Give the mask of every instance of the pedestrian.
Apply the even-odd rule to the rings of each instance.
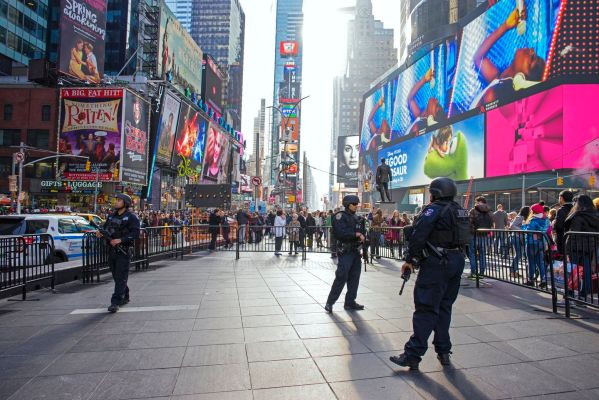
[[[111,304],[108,308],[109,312],[113,313],[117,312],[120,306],[127,304],[130,300],[129,288],[127,284],[132,251],[135,241],[139,238],[140,232],[140,222],[137,216],[128,210],[132,205],[132,201],[131,197],[125,194],[120,193],[115,196],[115,210],[108,218],[104,224],[103,228],[109,236],[110,241],[110,245],[108,257],[108,264],[110,268],[114,282],[114,291],[111,298]],[[96,236],[101,237],[104,235],[97,230]]]
[[[282,210],[277,210],[275,218],[273,224],[273,228],[275,239],[275,256],[281,256],[281,249],[285,232],[286,220]]]
[[[402,274],[408,271],[413,273],[415,265],[420,265],[414,291],[415,310],[412,319],[414,333],[405,345],[403,354],[390,357],[390,361],[398,365],[417,370],[420,362],[428,347],[428,340],[433,330],[435,334],[433,342],[438,359],[443,366],[450,366],[451,343],[449,331],[453,305],[457,297],[465,262],[462,249],[470,241],[470,225],[468,212],[453,200],[457,194],[457,187],[454,181],[448,178],[436,178],[429,185],[431,203],[424,208],[415,221],[409,237],[409,245],[405,259],[406,263],[402,267]]]
[[[509,248],[507,244],[507,233],[501,232],[494,232],[494,252],[506,258],[508,257]],[[494,212],[492,216],[493,220],[493,225],[494,229],[499,230],[505,230],[508,226],[508,215],[504,210],[502,204],[498,204],[496,212]]]
[[[323,229],[322,225],[323,225],[324,212],[318,212],[318,210],[315,214],[315,223],[316,227],[315,232],[315,236],[318,250],[319,249],[323,247],[322,241],[323,233]]]
[[[229,248],[233,246],[232,245],[230,238],[230,222],[229,217],[222,209],[220,212],[220,220],[222,232],[223,237],[225,241],[225,248]]]
[[[303,249],[305,245],[306,231],[307,228],[306,213],[304,210],[301,210],[297,216],[298,221],[300,224],[301,229],[299,229],[299,246]]]
[[[469,245],[470,279],[484,278],[486,263],[486,248],[488,240],[488,233],[477,233],[477,229],[491,229],[493,226],[493,219],[485,197],[477,196],[475,206],[469,211],[469,215],[472,239]]]
[[[530,231],[526,236],[526,251],[528,263],[528,274],[526,284],[528,286],[536,286],[537,270],[541,279],[539,287],[543,289],[547,287],[544,257],[545,253],[549,248],[549,242],[546,236],[548,222],[545,216],[544,207],[538,203],[531,206],[531,212],[527,220],[522,226],[523,230]]]
[[[244,208],[240,208],[236,215],[236,220],[238,224],[238,243],[242,246],[245,242],[247,231],[247,227],[249,223],[250,218],[248,213]]]
[[[361,271],[361,259],[359,249],[360,244],[365,240],[364,232],[361,230],[363,225],[356,213],[360,200],[356,195],[346,195],[343,199],[342,203],[346,210],[335,213],[333,220],[333,228],[334,236],[337,242],[336,248],[338,252],[339,259],[334,281],[329,294],[324,308],[328,313],[332,313],[333,306],[338,299],[347,282],[347,290],[345,298],[344,309],[349,310],[363,310],[364,306],[356,302],[357,293]]]
[[[221,218],[220,214],[220,210],[217,208],[210,213],[209,218],[209,231],[211,238],[208,248],[211,251],[215,251],[217,238],[220,230]]]
[[[573,191],[565,190],[559,193],[559,203],[560,207],[557,211],[553,225],[553,229],[555,234],[556,239],[557,250],[560,255],[564,256],[564,243],[563,243],[565,231],[565,221],[573,207],[572,203],[574,196]]]
[[[298,219],[298,214],[293,212],[291,221],[287,226],[289,245],[289,255],[292,255],[295,249],[295,255],[298,255],[298,248],[300,244],[300,237],[301,225]]]
[[[308,213],[306,219],[306,226],[305,230],[306,234],[306,244],[309,249],[312,250],[314,238],[314,236],[316,232],[316,221],[312,213]]]
[[[266,224],[265,235],[268,235],[269,238],[272,238],[273,235],[272,228],[274,225],[275,217],[276,217],[275,213],[271,210],[270,210],[267,216],[266,220]]]
[[[371,253],[377,260],[381,258],[380,253],[381,238],[383,230],[382,229],[383,222],[384,222],[382,210],[379,208],[373,218],[372,222],[370,226],[370,241]]]
[[[509,231],[519,231],[512,233],[511,242],[515,251],[515,255],[512,261],[511,276],[514,278],[520,278],[519,267],[525,248],[525,238],[520,231],[522,231],[524,222],[528,219],[530,212],[530,207],[524,205],[520,210],[517,216],[514,218],[509,227]]]

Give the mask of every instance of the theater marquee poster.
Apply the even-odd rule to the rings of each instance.
[[[122,141],[121,174],[123,182],[145,185],[146,181],[148,157],[149,119],[149,104],[142,98],[127,90],[125,94],[124,116],[125,114]]]

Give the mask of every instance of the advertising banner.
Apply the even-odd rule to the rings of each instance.
[[[544,75],[557,16],[561,0],[501,0],[464,27],[462,36],[450,115],[456,115],[480,107],[494,108],[498,105],[504,104],[517,98],[519,91],[530,87],[544,80]]]
[[[297,56],[299,51],[299,45],[297,41],[281,41],[280,44],[280,54],[282,57],[286,57]]]
[[[181,103],[177,133],[175,143],[174,152],[171,165],[177,170],[179,176],[197,179],[201,176],[204,153],[204,149],[208,127],[208,121],[201,116],[199,112],[186,103]]]
[[[156,160],[165,164],[170,164],[173,152],[177,126],[181,104],[177,98],[165,91],[162,101],[162,107],[158,129],[158,141],[156,153]]]
[[[282,121],[281,128],[281,140],[288,141],[299,141],[299,118],[287,118]]]
[[[212,58],[206,55],[203,61],[203,87],[202,94],[205,100],[210,106],[212,108],[220,114],[222,113],[223,93],[223,81],[225,78]]]
[[[342,136],[338,137],[337,150],[337,183],[344,183],[346,188],[356,188],[358,183],[358,172],[359,150],[359,136],[355,135],[356,136]]]
[[[565,168],[592,170],[599,168],[599,153],[596,149],[599,142],[597,113],[594,101],[599,94],[599,85],[564,85],[498,108],[489,112],[487,118],[486,176],[491,177],[554,170]]]
[[[121,169],[121,181],[145,186],[147,179],[148,151],[149,127],[149,104],[145,100],[131,92],[127,91],[125,94],[125,113],[122,148]]]
[[[104,181],[119,180],[118,165],[121,158],[121,146],[122,140],[121,133],[123,117],[123,103],[124,89],[118,88],[66,88],[60,90],[60,119],[58,147],[58,153],[89,157],[91,164],[91,169],[86,171],[86,159],[60,158],[58,176],[67,180],[95,180],[97,171],[99,180]]]
[[[466,180],[471,177],[478,178],[484,177],[484,114],[473,117],[422,135],[414,137],[379,151],[378,159],[385,158],[392,171],[393,178],[390,184],[390,188],[394,189],[398,188],[425,185],[437,177],[448,177],[457,181]]]
[[[209,183],[213,182],[222,184],[227,183],[227,178],[230,160],[230,143],[226,134],[220,131],[214,123],[210,123],[208,130],[203,171],[204,182]]]
[[[289,82],[281,82],[279,85],[279,103],[296,103],[300,100],[301,96],[301,84],[298,82],[293,83]]]
[[[193,93],[200,94],[202,86],[202,63],[203,55],[202,51],[187,31],[180,23],[169,8],[162,1],[160,12],[160,24],[159,37],[157,75],[160,79],[170,81],[180,92],[185,93],[187,88]]]
[[[99,83],[103,76],[104,69],[105,45],[107,0],[60,0],[60,24],[59,55],[58,68],[60,72],[70,75],[83,81],[88,81],[92,83]]]

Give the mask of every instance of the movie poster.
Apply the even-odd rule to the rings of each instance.
[[[203,160],[203,155],[208,127],[208,121],[203,118],[197,110],[185,103],[181,103],[177,133],[172,161],[172,166],[178,171],[178,175],[195,179],[201,176]]]
[[[227,137],[223,132],[219,131],[217,127],[214,123],[210,123],[206,143],[204,164],[203,171],[203,177],[205,182],[210,183],[226,183],[227,179],[230,160],[230,143]]]
[[[352,136],[342,136],[338,137],[337,150],[337,183],[344,183],[346,188],[356,188],[358,183],[359,150],[359,136],[356,135]]]
[[[424,185],[439,177],[448,177],[457,181],[467,180],[471,177],[478,178],[484,177],[484,114],[473,117],[422,135],[414,137],[379,151],[378,158],[384,158],[391,169],[393,178],[389,185],[391,189]]]
[[[131,92],[127,91],[125,94],[125,115],[123,133],[121,168],[121,181],[135,184],[146,185],[147,176],[149,127],[149,105],[145,100]]]
[[[491,108],[511,101],[519,97],[518,93],[543,81],[557,14],[560,6],[561,0],[501,0],[463,28],[460,50],[450,115],[454,116],[472,109],[483,107]]]
[[[60,0],[60,16],[59,71],[72,76],[78,79],[92,83],[100,83],[103,77],[105,52],[106,18],[107,0]]]
[[[118,88],[66,88],[60,90],[60,123],[58,147],[58,153],[87,157],[91,164],[90,170],[86,171],[86,158],[75,159],[61,158],[58,173],[59,177],[66,180],[95,180],[97,171],[99,181],[119,181],[119,164],[121,156],[121,134],[123,114],[123,103],[124,89]]]
[[[158,134],[158,143],[156,153],[156,160],[165,164],[170,164],[173,152],[173,151],[180,108],[180,102],[178,99],[167,92],[164,93],[162,105],[162,110],[159,123]]]

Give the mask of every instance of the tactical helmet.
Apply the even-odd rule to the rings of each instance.
[[[454,198],[457,194],[457,187],[455,183],[452,179],[444,177],[440,177],[434,179],[430,184],[429,191],[434,198]]]
[[[347,208],[349,205],[354,203],[356,204],[360,203],[360,200],[358,196],[354,195],[345,195],[342,201],[343,206]]]
[[[125,207],[130,207],[132,204],[132,200],[130,196],[126,194],[122,193],[118,193],[115,197],[118,199],[122,199],[124,201]]]

